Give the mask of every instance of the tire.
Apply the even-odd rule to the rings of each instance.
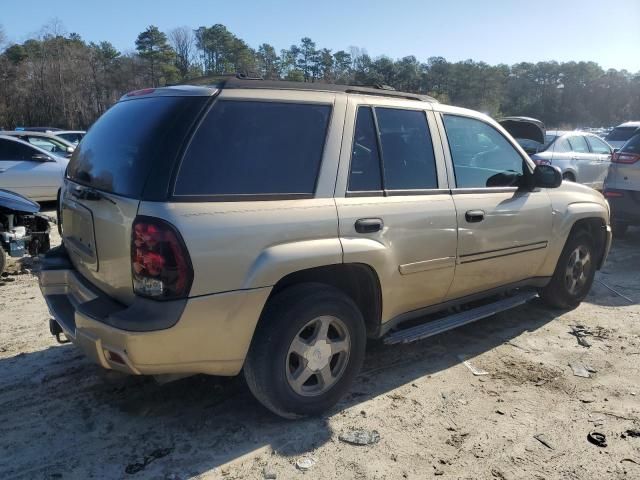
[[[563,172],[562,179],[564,180],[572,182],[575,182],[576,180],[573,174],[569,172],[565,172],[564,174]]]
[[[628,229],[628,224],[620,222],[616,222],[614,221],[611,226],[612,228],[612,232],[614,237],[618,238],[622,238],[625,236]]]
[[[574,309],[582,302],[589,292],[595,276],[597,254],[592,241],[586,232],[576,232],[570,236],[560,256],[550,283],[542,290],[541,295],[544,302],[551,307],[563,309]]]
[[[7,262],[7,258],[5,250],[0,245],[0,275],[3,273],[6,267]]]
[[[249,388],[258,401],[277,415],[290,419],[319,414],[334,406],[349,389],[363,362],[366,344],[366,330],[361,312],[350,298],[335,288],[321,284],[308,283],[288,288],[270,300],[264,311],[254,335],[244,368],[244,375]]]

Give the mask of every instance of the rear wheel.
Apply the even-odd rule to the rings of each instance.
[[[574,182],[576,181],[575,177],[572,173],[568,172],[564,172],[562,176],[563,180]]]
[[[592,285],[596,269],[596,253],[592,242],[588,234],[584,232],[580,232],[571,235],[566,244],[559,259],[551,281],[541,292],[542,299],[549,305],[556,308],[569,309],[576,308],[587,295]]]
[[[366,342],[366,333],[363,318],[358,308],[350,298],[335,288],[318,284],[307,284],[289,288],[272,299],[267,306],[254,336],[244,369],[244,374],[251,391],[260,402],[276,414],[286,418],[294,418],[321,413],[334,405],[348,390],[363,361]]]

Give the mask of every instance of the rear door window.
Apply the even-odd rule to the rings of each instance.
[[[38,152],[26,145],[13,141],[4,139],[0,139],[0,161],[32,160],[32,156]]]
[[[352,150],[348,190],[350,191],[382,191],[382,186],[380,160],[379,151],[377,141],[377,134],[371,107],[358,107],[355,129]]]
[[[572,136],[568,138],[568,140],[571,146],[571,151],[578,153],[589,153],[589,148],[586,141],[584,136],[576,135],[577,136]]]
[[[425,112],[390,108],[376,108],[375,112],[380,133],[380,140],[384,171],[384,186],[386,190],[403,190],[434,189],[438,188],[434,151]]]
[[[590,136],[586,138],[590,144],[592,152],[598,154],[611,154],[611,149],[605,142],[599,138],[594,136]]]
[[[329,105],[275,102],[219,100],[215,103],[198,129],[187,150],[179,170],[174,191],[175,196],[309,195],[313,195],[322,157],[331,110]],[[81,144],[85,144],[87,136]]]

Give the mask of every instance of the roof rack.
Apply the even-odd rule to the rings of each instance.
[[[376,84],[371,86],[361,85],[348,85],[332,84],[321,82],[297,82],[277,80],[264,80],[257,72],[242,72],[204,76],[189,80],[186,84],[200,86],[230,89],[267,89],[324,91],[377,96],[438,103],[436,99],[426,95],[396,91],[393,87],[382,84]]]

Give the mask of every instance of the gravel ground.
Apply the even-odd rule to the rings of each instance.
[[[226,478],[421,479],[434,477],[450,479],[640,479],[640,421],[640,231],[635,230],[623,241],[616,241],[608,262],[586,302],[573,312],[558,312],[547,309],[537,301],[446,334],[409,345],[391,347],[371,342],[364,368],[348,396],[325,417],[292,422],[273,417],[252,398],[241,378],[225,379],[198,376],[161,386],[149,378],[129,377],[104,371],[90,363],[71,345],[58,345],[48,332],[49,315],[37,285],[37,260],[18,263],[0,281],[0,479],[77,478]],[[379,432],[379,442],[365,446],[353,446],[339,437],[359,429]],[[593,431],[605,434],[607,447],[595,446],[586,438]],[[588,370],[589,378],[574,376],[571,365]],[[461,359],[488,374],[475,376]],[[579,345],[574,329],[581,331],[588,346]]]

